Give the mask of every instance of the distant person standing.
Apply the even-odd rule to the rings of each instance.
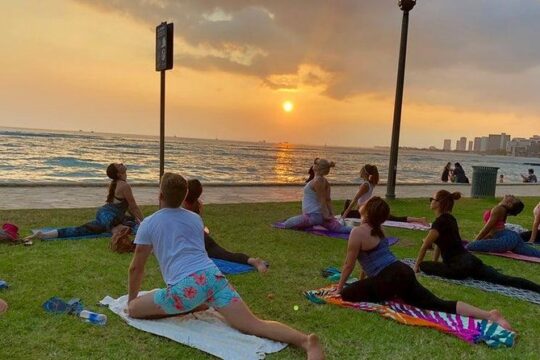
[[[500,174],[499,179],[499,183],[502,183],[500,184],[504,183],[504,175],[502,174]]]
[[[446,183],[447,182],[450,180],[453,171],[451,167],[451,162],[448,162],[444,168],[441,177],[441,181]]]
[[[534,173],[534,169],[530,168],[532,169],[528,169],[528,176],[521,174],[521,176],[523,180],[524,183],[537,183],[537,178],[535,174]]]
[[[452,176],[454,180],[454,182],[459,183],[469,183],[469,180],[467,176],[466,176],[463,168],[459,162],[456,162],[454,165],[453,175]]]

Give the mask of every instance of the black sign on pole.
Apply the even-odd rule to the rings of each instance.
[[[164,172],[165,133],[165,71],[173,68],[173,34],[174,28],[173,23],[168,24],[163,22],[156,27],[156,71],[161,71],[160,98],[160,180]]]

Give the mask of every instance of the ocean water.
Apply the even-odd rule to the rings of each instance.
[[[18,183],[107,183],[105,171],[107,165],[112,162],[122,162],[128,166],[128,180],[135,183],[157,183],[159,175],[159,141],[158,137],[124,135],[0,128],[0,184]],[[388,150],[339,147],[264,143],[176,138],[167,138],[165,155],[166,161],[165,170],[180,172],[188,177],[195,177],[206,183],[228,184],[233,183],[265,184],[302,183],[307,175],[307,171],[315,157],[327,158],[337,163],[328,178],[335,183],[357,183],[359,179],[359,170],[367,162],[378,166],[382,181],[386,181],[388,162]],[[540,173],[540,166],[532,166],[524,163],[540,163],[540,159],[404,150],[400,150],[397,183],[421,183],[438,182],[443,168],[448,161],[461,163],[470,179],[473,165],[498,166],[505,177],[505,182],[521,182],[520,173],[525,173],[530,166]]]

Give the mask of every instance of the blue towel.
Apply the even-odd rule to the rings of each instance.
[[[232,262],[224,260],[212,258],[212,260],[222,273],[226,275],[242,274],[243,273],[254,271],[255,269],[253,266],[239,263]]]

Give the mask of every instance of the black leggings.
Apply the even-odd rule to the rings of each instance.
[[[540,293],[540,285],[528,280],[522,278],[509,276],[500,273],[492,267],[486,265],[477,257],[469,253],[465,253],[454,257],[447,263],[428,261],[421,262],[419,266],[422,271],[427,274],[453,279],[461,280],[470,277],[474,279],[481,280],[506,286],[511,286],[517,288],[529,290]]]
[[[241,253],[232,253],[226,250],[220,246],[213,240],[211,236],[205,233],[204,238],[205,244],[205,248],[207,252],[209,257],[244,264],[248,264],[249,256],[245,254]]]
[[[455,314],[457,302],[442,300],[421,285],[417,280],[414,271],[406,264],[397,261],[383,269],[380,273],[373,277],[358,281],[344,288],[341,294],[344,301],[355,302],[365,301],[370,302],[380,302],[393,299],[397,297],[407,304],[420,308],[430,310],[446,312]]]
[[[530,239],[532,232],[533,231],[528,231],[520,234],[521,237],[523,241],[528,242]],[[535,243],[540,243],[540,230],[537,234],[536,238],[534,240]]]

